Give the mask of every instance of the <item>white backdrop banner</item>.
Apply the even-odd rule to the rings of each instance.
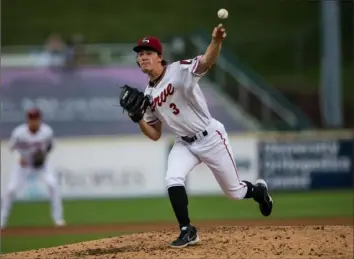
[[[166,146],[164,141],[159,142],[155,142],[143,137],[135,137],[119,138],[105,137],[103,138],[58,139],[50,159],[52,164],[58,173],[58,180],[61,186],[61,191],[64,198],[95,198],[148,196],[163,195],[165,191],[164,179]],[[14,156],[8,149],[6,141],[1,141],[1,194],[3,195],[9,181],[10,175],[13,169],[14,161]],[[18,191],[18,199],[39,199],[47,196],[47,191],[45,186],[32,175],[32,179],[28,179],[26,187]]]
[[[251,182],[255,182],[257,178],[259,173],[258,164],[258,141],[256,137],[242,136],[243,137],[229,135],[229,139],[230,143],[238,170],[238,175],[241,180],[246,180]],[[199,164],[193,171],[189,173],[187,183],[187,189],[189,194],[201,195],[208,194],[222,194],[223,192],[219,186],[212,173],[208,167],[204,164]],[[231,167],[230,170],[234,170]]]
[[[57,139],[54,150],[50,157],[50,161],[57,172],[63,198],[71,199],[92,198],[107,198],[159,196],[166,195],[165,182],[164,182],[168,152],[171,139],[165,138],[155,142],[143,137],[105,137],[85,138]],[[258,175],[258,145],[256,137],[230,135],[229,139],[238,169],[239,178],[254,182]],[[221,194],[222,192],[212,173],[205,165],[201,163],[188,176],[186,184],[189,193],[198,195]],[[34,176],[30,176],[25,187],[18,190],[17,197],[22,200],[38,200],[47,198],[47,187]],[[1,196],[6,189],[13,169],[15,155],[9,151],[7,141],[1,141]]]

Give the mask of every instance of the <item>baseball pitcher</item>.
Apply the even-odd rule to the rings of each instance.
[[[149,138],[156,141],[161,137],[163,124],[169,127],[176,135],[174,145],[169,155],[165,180],[169,198],[180,228],[180,235],[169,246],[179,248],[196,244],[199,240],[196,227],[192,225],[188,212],[188,198],[185,188],[186,175],[196,166],[202,162],[206,164],[214,174],[216,180],[226,195],[232,199],[239,200],[253,198],[258,204],[262,215],[268,216],[272,213],[273,201],[269,194],[266,182],[260,178],[255,184],[240,179],[224,125],[211,116],[205,99],[198,82],[216,61],[226,34],[225,29],[221,23],[213,29],[211,41],[204,54],[191,59],[178,61],[168,65],[163,58],[163,50],[161,42],[157,38],[149,36],[141,38],[133,49],[137,54],[137,62],[142,71],[148,75],[150,80],[144,93],[125,84],[120,97],[120,104],[134,122],[138,124],[142,132]]]
[[[11,151],[17,151],[19,155],[19,159],[14,167],[7,190],[2,198],[1,209],[1,228],[5,228],[16,192],[18,190],[22,189],[29,176],[33,175],[42,179],[48,187],[52,208],[52,218],[56,226],[61,226],[65,225],[62,213],[62,204],[59,186],[55,173],[47,158],[53,147],[53,131],[51,127],[41,121],[41,110],[34,108],[27,111],[27,123],[19,125],[13,131],[9,142]]]

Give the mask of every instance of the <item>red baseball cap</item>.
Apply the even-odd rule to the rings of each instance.
[[[137,45],[132,49],[136,52],[140,52],[139,51],[148,49],[149,50],[153,50],[157,52],[158,54],[162,55],[162,45],[160,40],[156,37],[150,36],[145,36],[147,37],[142,37],[142,38],[138,40]]]
[[[41,118],[41,111],[37,108],[32,108],[28,110],[27,113],[27,117],[30,119],[34,119]]]

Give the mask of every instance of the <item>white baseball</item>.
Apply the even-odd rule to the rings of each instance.
[[[222,8],[223,9],[221,9],[217,12],[217,16],[221,19],[227,19],[228,17],[228,12],[227,10]]]

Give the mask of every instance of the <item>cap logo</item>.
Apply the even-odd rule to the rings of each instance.
[[[149,39],[145,38],[143,38],[142,41],[142,43],[149,43],[150,42]]]

